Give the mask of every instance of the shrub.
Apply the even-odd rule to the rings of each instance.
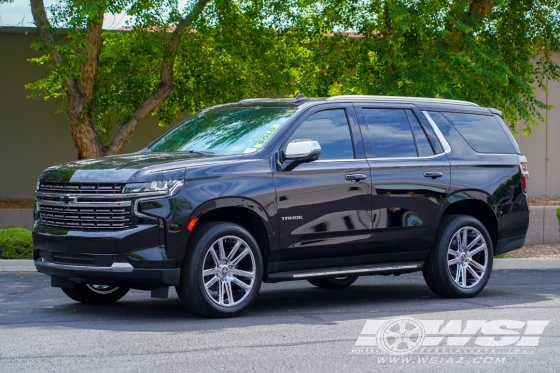
[[[32,235],[29,230],[21,228],[8,228],[10,229],[0,230],[0,259],[32,259],[32,252],[33,246]]]
[[[560,224],[560,208],[557,208],[556,211],[556,215],[559,222]],[[559,229],[559,234],[560,232],[560,227]]]

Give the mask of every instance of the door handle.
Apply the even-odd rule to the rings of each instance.
[[[345,177],[346,180],[355,182],[363,180],[367,178],[367,175],[363,174],[347,174]]]
[[[442,177],[445,175],[441,172],[424,172],[424,177],[432,179],[436,179],[440,177]]]

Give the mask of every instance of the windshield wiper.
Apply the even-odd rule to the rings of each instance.
[[[185,152],[192,153],[208,155],[215,155],[215,153],[210,151],[198,150],[188,150]]]

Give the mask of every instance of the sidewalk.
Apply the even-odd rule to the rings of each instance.
[[[560,269],[560,258],[507,258],[505,259],[494,259],[494,270],[522,270],[555,269]],[[0,260],[0,272],[36,272],[36,270],[32,260]]]

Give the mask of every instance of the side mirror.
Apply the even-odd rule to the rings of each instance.
[[[321,152],[321,148],[318,142],[313,140],[294,140],[289,143],[286,149],[285,156],[285,160],[291,160],[297,163],[303,163],[318,160]]]

